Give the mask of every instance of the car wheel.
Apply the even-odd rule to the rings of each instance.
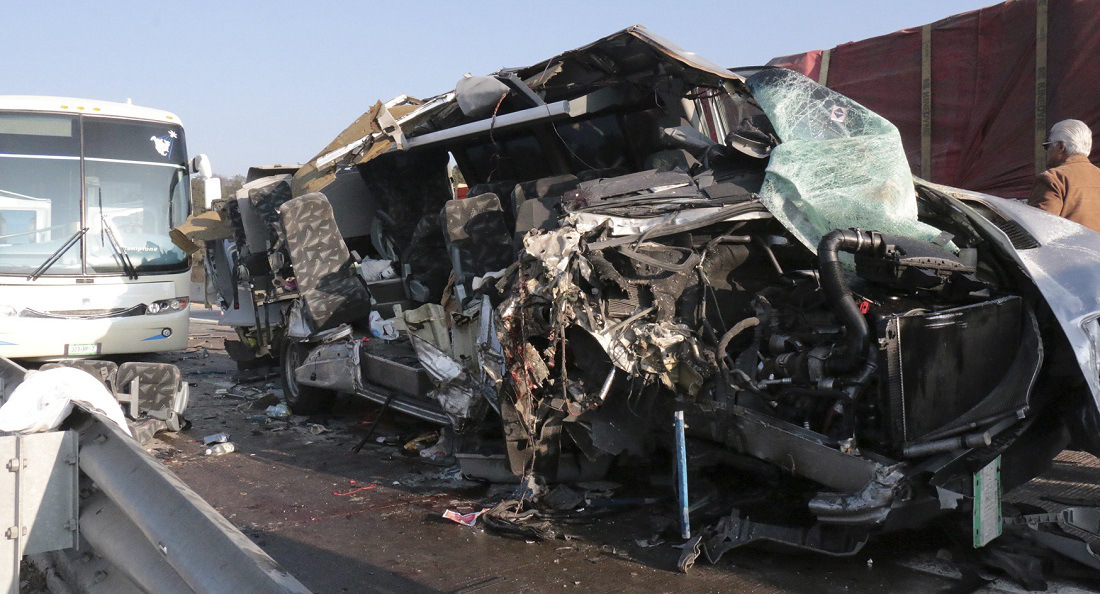
[[[311,414],[324,411],[332,405],[336,395],[334,391],[298,383],[294,375],[295,369],[301,365],[309,351],[310,344],[285,338],[280,346],[280,374],[286,402],[294,414]]]

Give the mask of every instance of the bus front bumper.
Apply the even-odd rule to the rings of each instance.
[[[101,319],[68,319],[11,317],[0,319],[0,356],[11,358],[40,358],[93,357],[102,355],[169,351],[185,349],[187,345],[189,316],[187,310],[167,314]]]

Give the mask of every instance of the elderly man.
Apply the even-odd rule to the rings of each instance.
[[[1039,175],[1028,204],[1073,221],[1100,232],[1100,169],[1090,163],[1088,156],[1091,151],[1092,133],[1088,126],[1081,121],[1069,119],[1059,122],[1051,128],[1048,141],[1042,145],[1046,148],[1046,162],[1048,169]]]

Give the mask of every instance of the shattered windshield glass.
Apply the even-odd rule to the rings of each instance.
[[[937,238],[942,232],[917,220],[917,206],[912,177],[898,131],[893,124],[854,101],[799,74],[785,69],[768,69],[755,74],[745,81],[782,142],[772,151],[760,197],[769,210],[805,245],[816,252],[817,244],[824,235],[835,229],[860,228],[929,240]]]

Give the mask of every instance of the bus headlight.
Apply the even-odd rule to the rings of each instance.
[[[14,317],[18,316],[19,312],[14,307],[5,305],[0,305],[0,318]]]
[[[146,313],[150,315],[173,313],[186,309],[189,301],[189,297],[178,297],[173,299],[155,301],[146,306]]]

